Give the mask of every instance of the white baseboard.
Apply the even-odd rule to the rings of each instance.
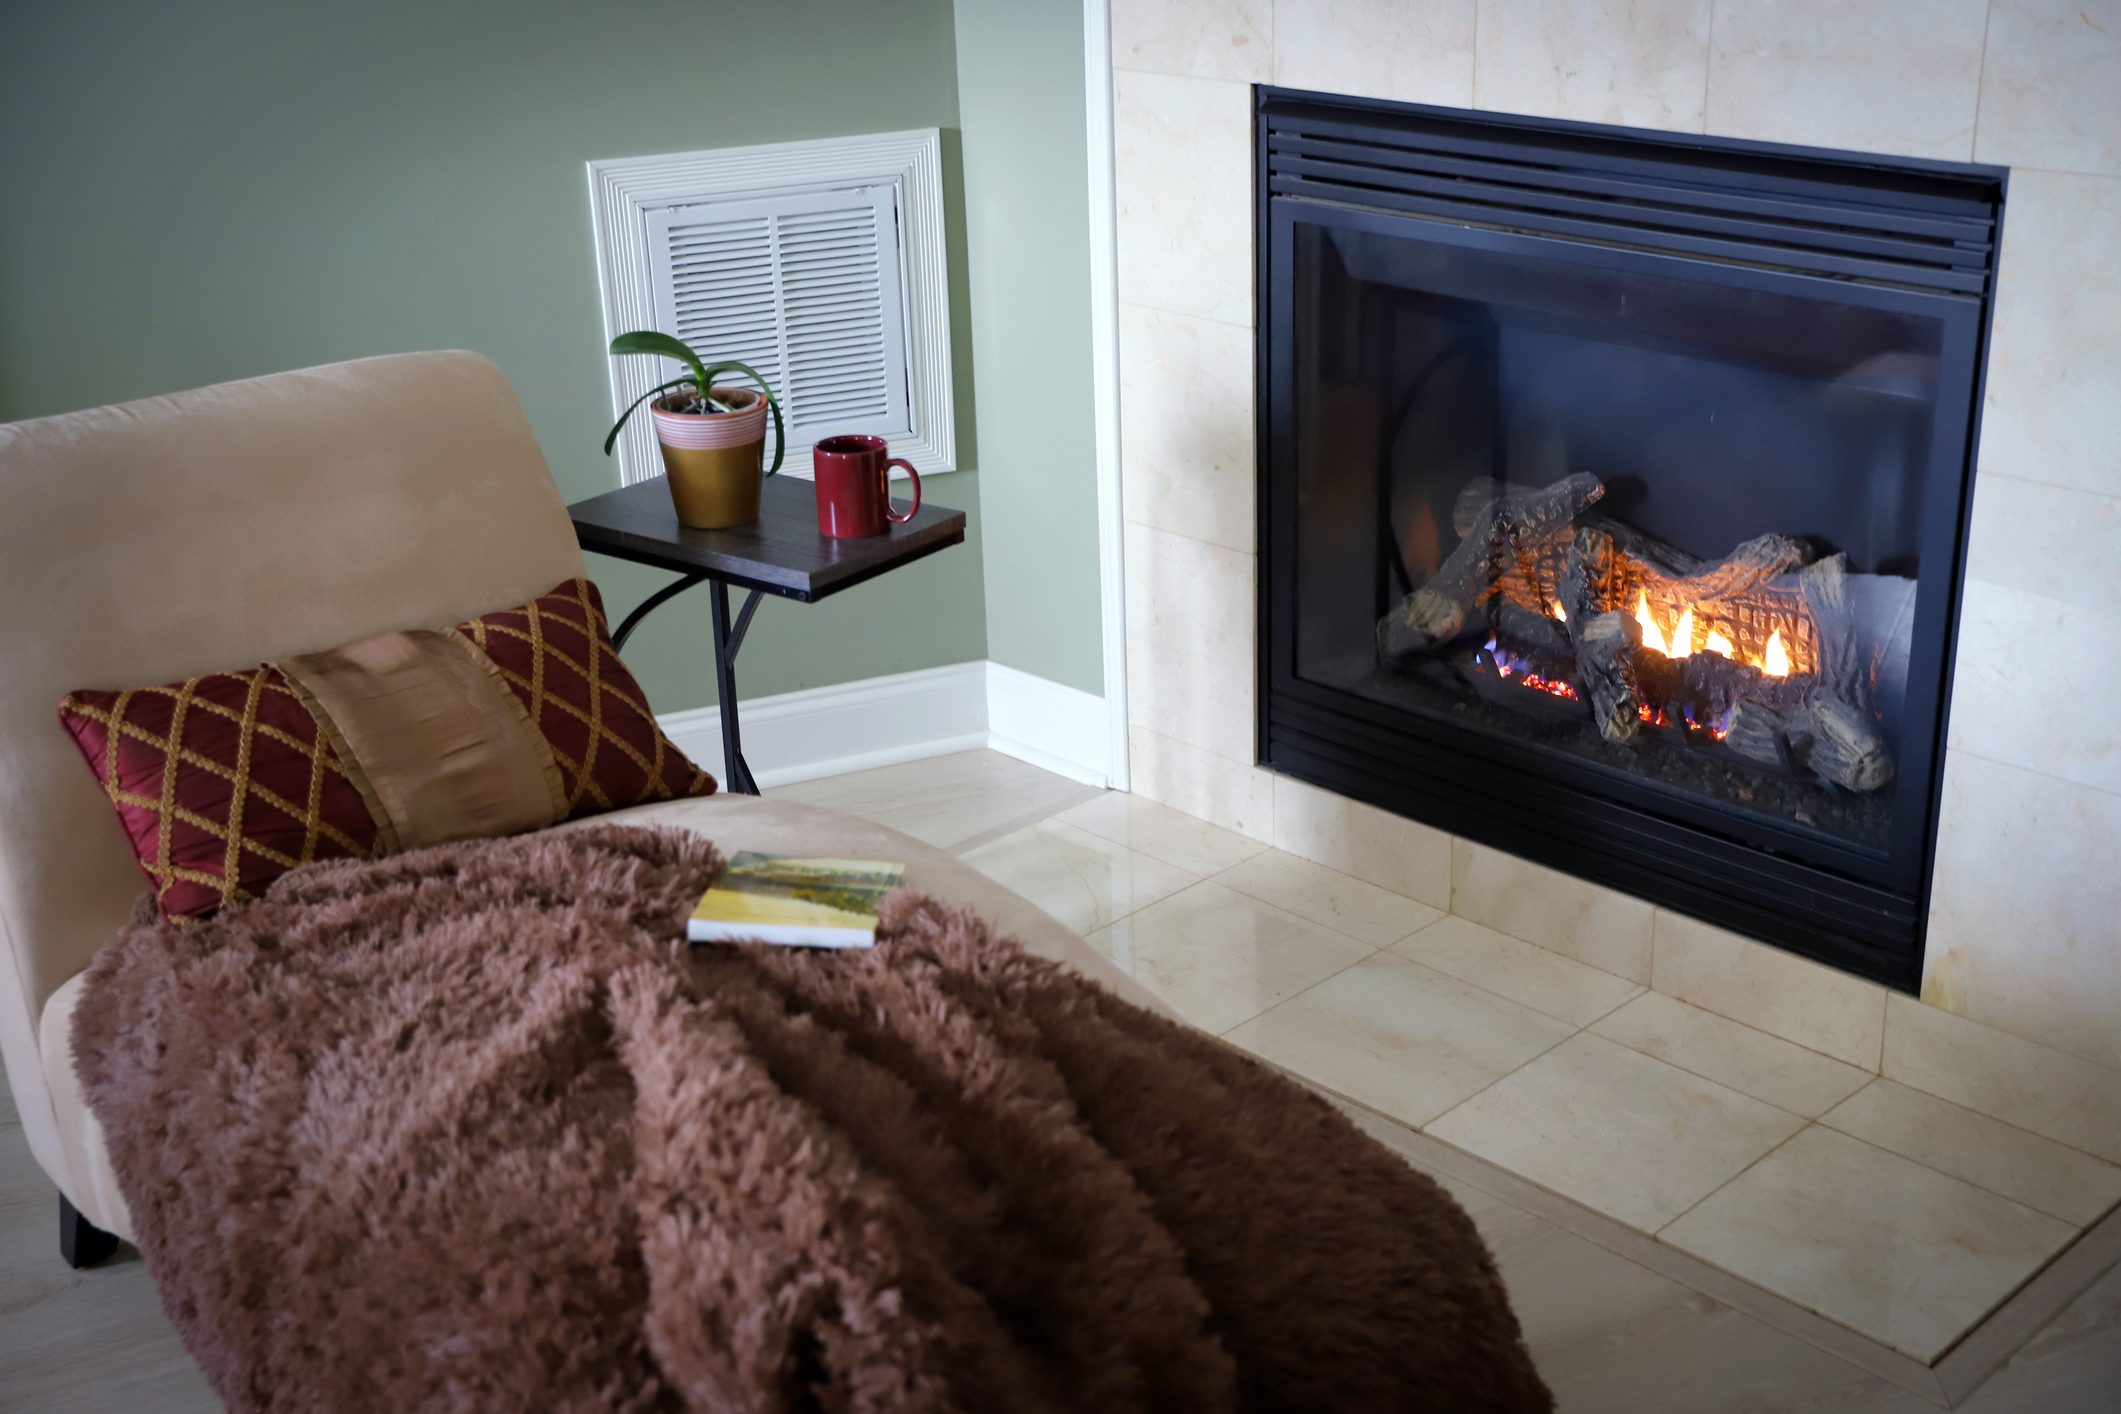
[[[1106,783],[1107,708],[1103,698],[985,660],[740,701],[743,753],[761,789],[978,748],[989,747],[1076,780],[1101,786]],[[674,743],[702,766],[721,778],[723,758],[719,709],[708,707],[663,715],[657,721]]]
[[[1109,722],[1106,699],[991,661],[986,664],[989,747],[1085,784],[1104,787],[1109,781]]]

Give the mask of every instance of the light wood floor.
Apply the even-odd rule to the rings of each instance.
[[[1478,1189],[1451,1184],[1494,1248],[1538,1363],[1566,1414],[1914,1414],[1931,1406],[1884,1380]],[[130,1247],[99,1269],[71,1273],[57,1255],[56,1194],[30,1156],[10,1100],[0,1090],[0,1411],[192,1411],[219,1407],[165,1319],[141,1259]],[[992,753],[977,752],[774,791],[874,818],[962,853],[1088,797],[1086,789]],[[2112,1414],[2121,1409],[2121,1268],[2104,1276],[1960,1406],[1974,1414]]]

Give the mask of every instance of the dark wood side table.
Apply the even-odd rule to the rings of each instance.
[[[964,512],[927,504],[906,523],[892,525],[884,536],[837,540],[818,533],[814,487],[809,481],[779,475],[765,481],[759,520],[751,525],[719,530],[692,529],[679,524],[665,480],[656,478],[570,505],[569,510],[582,549],[681,573],[682,577],[653,594],[622,621],[612,638],[619,649],[649,612],[691,587],[706,581],[711,598],[717,688],[724,746],[725,786],[732,791],[759,793],[741,751],[733,664],[761,596],[769,593],[808,604],[965,540]],[[733,622],[730,614],[729,586],[751,591]]]

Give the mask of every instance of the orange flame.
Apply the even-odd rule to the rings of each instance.
[[[1668,638],[1660,626],[1644,591],[1638,591],[1638,601],[1634,616],[1640,627],[1643,646],[1669,658],[1682,659],[1696,653],[1694,612],[1691,604],[1683,606]],[[1786,677],[1791,674],[1791,662],[1778,628],[1771,635],[1762,655],[1750,659],[1751,664],[1769,676]],[[1735,643],[1718,629],[1709,628],[1698,650],[1717,654],[1735,663],[1740,658]],[[1561,608],[1557,603],[1555,610],[1558,617]]]
[[[1639,590],[1636,617],[1641,628],[1643,645],[1664,656],[1669,656],[1662,633],[1651,614],[1645,593]]]

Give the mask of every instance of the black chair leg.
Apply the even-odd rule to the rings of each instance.
[[[83,1217],[65,1196],[60,1196],[60,1250],[65,1261],[74,1269],[90,1268],[112,1256],[121,1242],[118,1237],[95,1226]]]

